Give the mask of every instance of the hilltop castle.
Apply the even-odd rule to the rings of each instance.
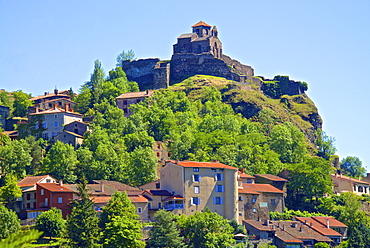
[[[253,80],[254,71],[250,66],[244,65],[237,61],[223,54],[222,44],[218,37],[218,32],[216,26],[211,26],[202,21],[192,26],[192,33],[184,34],[180,35],[177,39],[177,43],[173,45],[173,54],[170,61],[163,61],[158,58],[142,59],[134,61],[127,60],[122,62],[122,68],[126,73],[129,80],[138,82],[141,90],[166,88],[170,85],[181,82],[183,80],[194,75],[199,74],[223,77],[227,79],[242,82]]]

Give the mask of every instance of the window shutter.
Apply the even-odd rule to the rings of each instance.
[[[224,198],[220,197],[220,204],[223,204],[223,199]]]
[[[201,175],[199,175],[199,182],[201,182]]]

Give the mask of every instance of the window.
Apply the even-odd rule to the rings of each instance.
[[[151,209],[151,203],[148,203],[148,209]]]
[[[27,203],[27,209],[31,208],[30,207],[30,203]]]
[[[50,183],[51,181],[51,179],[46,179],[46,183]]]
[[[42,138],[46,140],[48,139],[48,133],[42,133]]]
[[[247,183],[250,184],[252,184],[252,180],[251,179],[247,179]]]
[[[58,118],[58,115],[54,115],[54,118]]]
[[[239,196],[238,199],[238,201],[243,201],[243,200],[241,196]]]
[[[363,192],[363,187],[361,186],[358,187],[358,192]]]
[[[354,191],[356,191],[356,185],[353,185]]]
[[[199,172],[199,168],[198,167],[194,167],[193,170],[195,172]]]
[[[160,156],[160,153],[158,152],[157,151],[156,155],[159,159]]]
[[[257,211],[257,209],[255,208],[253,208],[253,213],[256,213]]]
[[[200,198],[198,197],[192,197],[191,200],[191,205],[200,205]]]
[[[200,190],[200,187],[199,186],[195,186],[194,188],[194,192],[195,194],[199,194]]]
[[[200,182],[201,180],[201,176],[199,175],[193,175],[193,182]]]
[[[43,195],[44,195],[44,189],[41,189],[40,194]]]
[[[219,205],[223,204],[223,200],[222,197],[214,197],[214,204]]]
[[[224,180],[223,179],[223,174],[217,173],[219,174],[215,174],[215,180],[220,181]]]
[[[161,202],[159,202],[158,205],[158,209],[161,209],[162,207]]]
[[[31,194],[29,192],[26,196],[26,199],[29,200],[31,199]]]
[[[256,202],[256,198],[252,198],[252,203],[255,203]]]
[[[223,169],[219,169],[220,172],[223,172],[225,170]]]
[[[137,213],[142,213],[142,208],[140,207],[137,208]]]
[[[224,192],[224,185],[216,185],[216,192]]]
[[[58,127],[58,121],[54,121],[54,127]]]
[[[46,122],[43,122],[42,124],[42,128],[47,128]]]
[[[62,197],[58,197],[58,203],[63,203],[63,198]]]
[[[45,206],[48,206],[48,198],[45,198]]]
[[[271,205],[275,205],[276,203],[275,199],[271,199]]]
[[[239,216],[242,216],[242,213],[239,213]]]
[[[216,169],[212,168],[211,170],[212,172],[216,172]]]
[[[36,202],[33,203],[33,207],[35,210],[36,206]]]

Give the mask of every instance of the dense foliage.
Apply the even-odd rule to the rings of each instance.
[[[43,236],[50,237],[60,237],[65,229],[65,221],[62,217],[61,211],[54,207],[49,210],[42,213],[37,217],[36,221],[35,228],[40,231],[43,232]]]

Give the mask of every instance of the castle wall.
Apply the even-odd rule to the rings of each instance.
[[[222,58],[227,65],[231,66],[233,72],[241,75],[245,75],[247,80],[251,80],[252,82],[252,78],[254,75],[254,71],[252,67],[247,65],[245,65],[236,60],[233,59],[228,56],[223,54],[222,57]]]
[[[6,121],[9,116],[10,112],[10,108],[6,106],[0,106],[0,127],[4,129],[6,129]]]

